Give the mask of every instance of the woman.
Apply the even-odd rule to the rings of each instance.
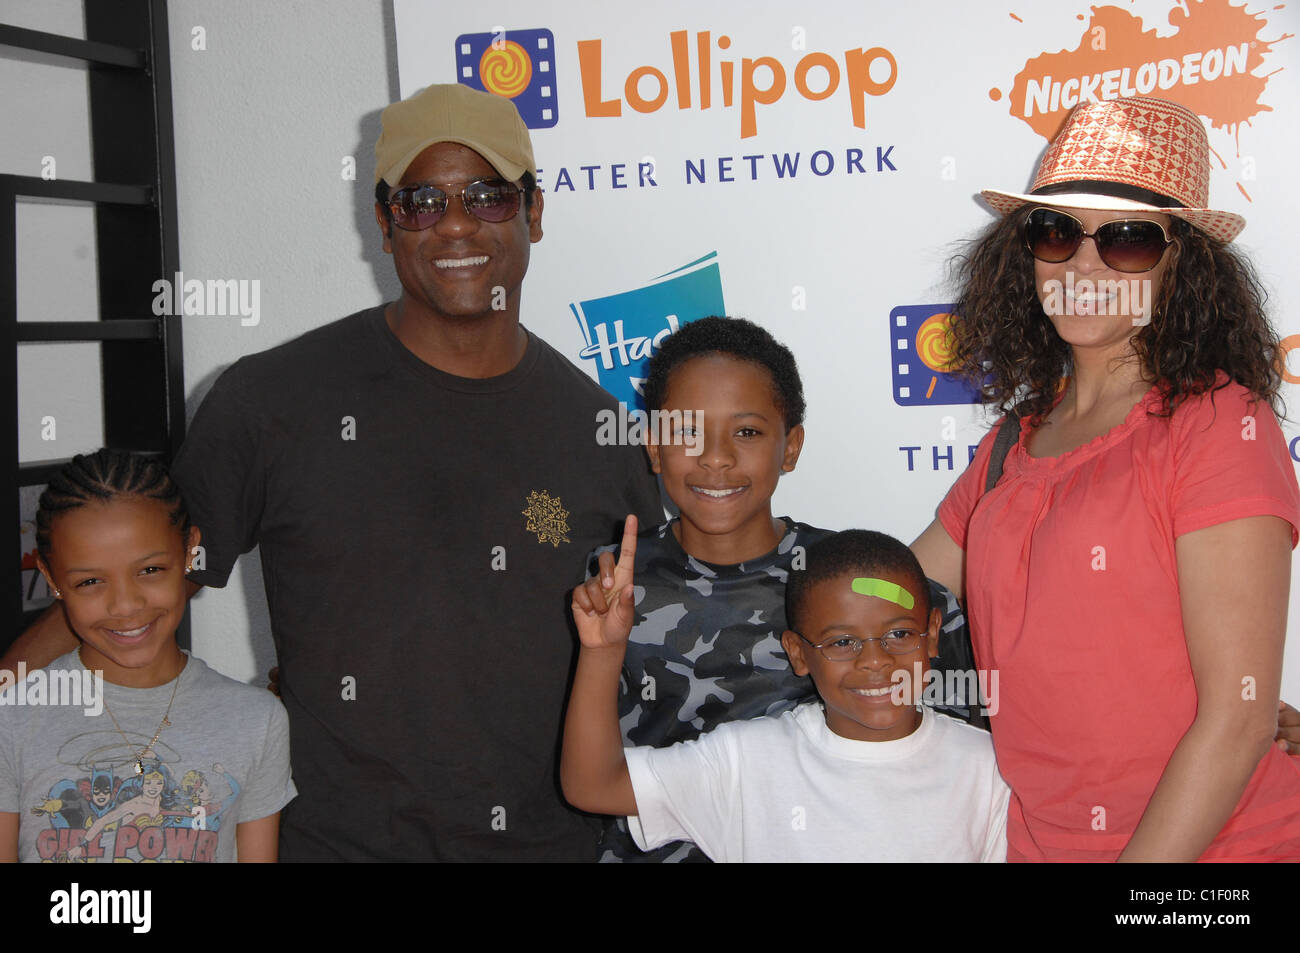
[[[1300,859],[1300,766],[1271,744],[1277,716],[1292,550],[1300,523],[1300,490],[1273,408],[1278,404],[1277,339],[1263,314],[1261,289],[1248,263],[1227,246],[1245,224],[1239,216],[1208,209],[1208,143],[1199,118],[1176,103],[1136,98],[1079,106],[1047,151],[1029,195],[986,190],[985,198],[1002,216],[961,260],[954,349],[963,372],[986,382],[986,399],[1006,412],[1015,406],[1024,424],[996,487],[983,493],[995,439],[991,432],[914,547],[928,574],[960,593],[964,581],[979,667],[999,670],[1001,691],[993,731],[1000,769],[1013,790],[1008,829],[1009,860],[1178,860]]]

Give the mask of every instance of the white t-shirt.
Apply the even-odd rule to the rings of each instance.
[[[675,840],[692,840],[714,861],[1005,862],[1009,790],[998,771],[989,734],[927,708],[916,732],[895,742],[859,742],[837,736],[827,728],[821,702],[810,702],[782,715],[725,724],[698,739],[660,749],[641,747],[624,749],[640,815],[627,818],[636,844],[645,851]]]

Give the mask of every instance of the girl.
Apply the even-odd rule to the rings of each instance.
[[[265,692],[223,677],[178,647],[174,634],[185,612],[190,559],[201,552],[199,528],[192,527],[178,489],[161,462],[120,451],[104,450],[76,457],[55,476],[41,497],[37,517],[38,564],[81,645],[29,679],[50,686],[39,705],[15,705],[20,685],[0,697],[0,861],[276,861],[279,811],[296,794],[289,772],[287,718],[279,702]],[[175,779],[199,765],[226,765],[236,798],[215,824],[186,798]],[[106,772],[115,776],[109,803],[50,805],[48,792],[58,790],[63,800],[75,800]],[[54,816],[85,819],[77,825],[53,825]],[[86,686],[78,693],[53,690],[75,684]]]
[[[965,584],[978,665],[999,671],[1003,695],[992,728],[1000,769],[1014,791],[1007,831],[1010,860],[1300,860],[1300,767],[1270,743],[1276,726],[1292,550],[1300,523],[1300,493],[1278,421],[1277,339],[1263,314],[1261,290],[1249,264],[1227,246],[1245,224],[1239,216],[1208,209],[1209,141],[1197,116],[1175,103],[1136,98],[1078,106],[1045,154],[1029,195],[986,190],[983,195],[1003,217],[959,262],[960,292],[953,342],[964,372],[984,383],[987,401],[1025,420],[996,487],[984,493],[996,439],[992,432],[939,508],[938,518],[913,546],[929,574],[958,591]]]

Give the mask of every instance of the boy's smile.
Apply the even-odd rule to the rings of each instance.
[[[872,574],[912,595],[913,607],[909,609],[890,599],[853,591],[854,572],[846,573],[815,584],[807,596],[801,622],[802,634],[786,629],[781,641],[797,675],[811,675],[824,704],[827,727],[838,736],[858,741],[889,741],[909,736],[921,722],[914,705],[895,705],[893,695],[895,670],[902,669],[910,674],[918,663],[922,674],[928,669],[928,659],[938,652],[938,632],[942,617],[939,609],[927,610],[928,599],[915,580],[880,568]],[[916,647],[905,654],[890,654],[879,640],[888,634],[921,636]],[[822,649],[846,648],[852,639],[864,640],[857,655],[838,662],[826,658]],[[920,686],[913,686],[914,697],[919,696]]]
[[[769,553],[777,544],[784,529],[773,524],[770,501],[782,473],[794,470],[803,441],[802,425],[786,432],[783,415],[776,403],[771,375],[763,366],[724,355],[708,354],[687,360],[671,373],[661,411],[691,411],[691,436],[698,453],[689,454],[680,434],[664,445],[652,441],[647,448],[654,471],[662,476],[667,493],[680,512],[681,520],[674,528],[682,547],[693,557],[719,565],[734,565]]]

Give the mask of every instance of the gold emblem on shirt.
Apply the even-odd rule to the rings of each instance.
[[[527,509],[520,512],[527,517],[526,532],[537,533],[538,543],[550,541],[557,549],[560,542],[571,542],[567,534],[570,528],[567,522],[568,512],[562,506],[561,500],[557,497],[551,497],[547,491],[531,491],[527,499]]]

